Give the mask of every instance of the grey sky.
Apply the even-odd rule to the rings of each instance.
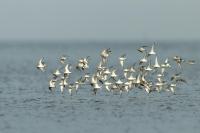
[[[200,0],[0,0],[0,40],[16,39],[47,40],[77,40],[126,40],[149,39],[157,40],[158,39],[200,39]]]

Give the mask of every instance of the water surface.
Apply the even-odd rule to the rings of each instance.
[[[48,72],[42,74],[35,69],[36,61],[43,55],[48,63],[48,67],[51,69],[57,66],[57,57],[63,54],[72,56],[70,62],[74,62],[78,57],[90,55],[92,64],[97,64],[99,60],[98,53],[104,48],[111,48],[113,52],[111,59],[111,64],[116,64],[118,56],[122,53],[127,53],[129,63],[136,61],[140,56],[135,49],[141,44],[137,43],[125,43],[121,42],[117,43],[95,42],[50,42],[0,42],[0,79],[1,83],[0,88],[0,133],[38,133],[45,132],[49,133],[60,132],[60,133],[73,132],[77,133],[82,132],[103,133],[101,132],[128,133],[136,132],[161,133],[173,132],[176,133],[200,133],[200,91],[199,80],[200,68],[198,62],[200,58],[200,47],[197,42],[180,43],[174,42],[161,42],[159,48],[160,57],[163,58],[169,55],[175,55],[179,54],[188,59],[192,58],[198,61],[195,66],[186,67],[185,75],[187,75],[188,84],[182,86],[177,89],[176,96],[169,93],[152,93],[148,95],[144,91],[138,90],[125,94],[120,99],[119,95],[114,95],[103,92],[98,93],[97,96],[92,95],[89,88],[82,88],[78,94],[70,97],[69,94],[61,95],[59,90],[52,94],[48,90]]]

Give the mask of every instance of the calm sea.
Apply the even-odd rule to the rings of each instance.
[[[73,42],[0,42],[0,129],[0,133],[73,133],[131,133],[135,132],[162,133],[200,133],[200,127],[200,63],[200,42],[161,42],[157,48],[160,60],[168,56],[180,55],[187,59],[195,59],[197,64],[189,67],[185,65],[184,71],[188,84],[180,86],[177,90],[176,95],[169,93],[152,93],[148,95],[144,91],[138,90],[133,91],[128,94],[123,94],[122,97],[104,92],[100,92],[95,96],[91,94],[90,88],[82,88],[78,94],[71,97],[67,94],[61,95],[59,90],[54,93],[48,92],[48,83],[49,73],[57,67],[58,63],[58,57],[64,54],[70,56],[70,62],[75,63],[79,57],[91,56],[92,69],[99,61],[99,54],[102,49],[110,47],[113,52],[110,60],[110,64],[116,65],[117,57],[123,53],[127,53],[128,63],[132,63],[142,56],[135,50],[141,45],[147,45],[136,42],[116,42]],[[35,67],[36,63],[41,57],[44,57],[48,65],[49,70],[44,73],[38,72]],[[74,75],[79,76],[75,72]]]

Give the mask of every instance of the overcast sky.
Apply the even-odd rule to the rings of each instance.
[[[13,40],[17,39],[20,40],[131,40],[146,39],[157,40],[161,39],[168,40],[181,39],[188,40],[200,38],[200,0],[0,0],[0,40]]]

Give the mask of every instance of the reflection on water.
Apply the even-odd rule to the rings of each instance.
[[[91,55],[93,64],[96,64],[98,56],[97,53],[105,47],[113,49],[112,59],[111,62],[113,63],[117,61],[116,57],[120,55],[120,53],[127,53],[129,62],[134,61],[138,56],[136,53],[137,44],[128,43],[124,45],[120,44],[114,45],[113,43],[109,44],[85,44],[83,48],[78,48],[77,45],[63,44],[58,45],[48,44],[24,45],[26,44],[12,45],[0,45],[0,62],[2,62],[0,66],[0,79],[1,83],[0,90],[0,132],[5,133],[15,132],[16,133],[26,132],[30,133],[41,132],[46,132],[51,133],[59,131],[60,132],[92,132],[96,133],[109,132],[128,132],[141,132],[145,131],[150,133],[161,132],[180,132],[184,133],[189,132],[199,132],[200,117],[200,98],[199,77],[200,71],[199,63],[195,66],[188,68],[186,73],[189,84],[181,86],[177,91],[176,96],[169,93],[153,93],[148,95],[144,92],[136,89],[128,94],[123,94],[122,97],[104,92],[100,92],[96,97],[90,93],[90,88],[82,88],[78,94],[71,97],[69,94],[61,95],[58,90],[54,93],[50,93],[47,88],[48,83],[47,81],[48,75],[39,73],[35,68],[35,62],[42,56],[48,58],[49,67],[52,68],[56,65],[56,58],[62,54],[71,55],[75,59],[80,56]],[[161,43],[159,47],[161,52],[165,52],[160,56],[164,57],[170,54],[180,54],[187,58],[195,58],[198,62],[200,58],[199,49],[200,51],[200,46],[194,44],[192,45],[181,45],[177,44],[168,46]]]

